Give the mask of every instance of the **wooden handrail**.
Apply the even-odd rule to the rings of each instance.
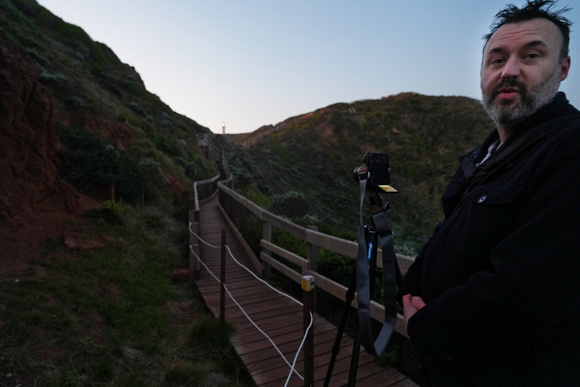
[[[201,264],[197,258],[200,254],[199,241],[196,234],[199,234],[200,210],[200,202],[208,200],[218,193],[217,184],[220,178],[219,169],[216,164],[217,175],[209,179],[194,182],[192,193],[192,209],[189,214],[190,240],[189,263],[190,276],[189,281],[190,287],[194,287],[194,281],[199,278],[199,273],[201,269]],[[206,135],[200,134],[198,137],[198,142],[201,147],[206,150],[206,156],[215,162],[216,152],[212,142]]]
[[[220,194],[220,205],[224,211],[224,215],[235,218],[235,212],[231,210],[232,204],[236,203],[256,216],[263,223],[263,229],[274,227],[290,234],[302,240],[311,245],[333,252],[350,259],[356,259],[358,243],[342,239],[297,225],[268,211],[263,209],[238,193],[219,182],[218,187]],[[345,302],[347,287],[311,269],[311,262],[307,257],[303,257],[274,244],[268,235],[259,241],[262,248],[260,255],[262,263],[275,269],[296,283],[300,283],[302,275],[311,275],[315,277],[316,287]],[[374,301],[371,301],[370,315],[379,322],[383,322],[384,316],[384,306]],[[396,254],[403,275],[413,261],[412,257]],[[396,329],[400,334],[407,335],[402,328],[402,316],[399,314]],[[277,256],[301,268],[300,272],[275,258]],[[230,224],[235,225],[239,219],[230,219]],[[377,262],[377,267],[382,268],[382,263],[380,258]],[[357,307],[356,297],[353,301],[353,307]],[[378,250],[379,257],[382,251]],[[229,212],[224,208],[230,208]]]
[[[221,174],[210,179],[195,182],[193,189],[193,209],[190,213],[190,223],[193,219],[195,231],[199,222],[199,202],[213,197],[218,193],[221,210],[230,225],[234,229],[234,233],[250,256],[256,270],[262,275],[264,270],[271,267],[277,270],[295,282],[300,283],[303,275],[311,275],[315,278],[316,286],[331,295],[345,302],[347,287],[321,274],[316,271],[317,263],[311,259],[299,255],[274,244],[271,240],[271,231],[274,227],[302,240],[310,246],[310,250],[325,249],[350,259],[356,259],[358,246],[356,242],[346,240],[297,225],[262,208],[233,190],[233,178],[227,166],[227,160],[223,154],[221,160]],[[262,222],[262,237],[259,242],[262,249],[260,253],[261,263],[255,256],[242,236],[236,225],[248,219],[236,219],[235,205],[252,214]],[[376,302],[371,300],[370,314],[376,320],[383,323],[384,315],[384,307]],[[412,257],[396,254],[401,271],[404,275],[413,261]],[[218,156],[209,138],[201,136],[200,140],[208,143],[210,158],[218,165]],[[402,322],[403,317],[399,314],[396,327],[396,331],[406,336]],[[277,256],[288,261],[300,268],[301,273],[275,258]],[[197,261],[190,253],[190,268],[195,267],[192,262]],[[379,258],[377,262],[377,267],[382,268],[382,262]],[[353,301],[353,307],[357,307],[356,297]],[[199,262],[196,267],[196,273],[199,268]],[[378,250],[379,257],[382,252]]]

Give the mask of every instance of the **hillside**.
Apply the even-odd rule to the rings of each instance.
[[[8,248],[0,253],[17,261],[47,237],[59,237],[62,218],[76,213],[97,201],[111,199],[160,205],[170,205],[188,202],[192,181],[216,174],[214,168],[204,157],[197,144],[196,134],[210,132],[192,120],[174,112],[155,95],[148,92],[136,68],[124,63],[103,43],[95,42],[80,28],[65,22],[32,0],[0,0],[0,116],[0,141],[2,193],[0,197],[0,238]]]
[[[91,200],[120,199],[128,202],[187,201],[192,181],[215,174],[213,167],[206,161],[197,145],[196,135],[210,131],[189,118],[175,113],[155,95],[149,92],[135,67],[121,62],[105,44],[93,41],[81,28],[67,23],[32,0],[0,0],[0,42],[4,51],[4,83],[13,86],[3,89],[4,112],[9,112],[2,128],[6,138],[0,145],[6,165],[2,177],[7,188],[0,203],[0,222],[6,226],[0,236],[9,240],[17,225],[24,227],[32,212],[49,220],[54,213],[72,213]],[[441,215],[439,198],[445,184],[455,169],[457,157],[474,146],[488,133],[492,124],[478,101],[462,97],[430,97],[407,93],[380,99],[334,104],[243,135],[216,136],[216,143],[227,152],[238,190],[256,202],[301,223],[318,225],[321,230],[348,238],[354,235],[358,220],[358,190],[352,176],[353,169],[361,164],[364,152],[388,152],[391,157],[391,182],[400,192],[387,198],[393,204],[389,216],[398,236],[397,249],[412,255],[424,241]],[[43,116],[39,118],[38,111],[25,111],[33,92],[40,95]],[[34,153],[43,157],[31,158],[29,152],[41,135],[46,137]],[[12,136],[20,125],[32,134],[27,138]],[[38,201],[66,203],[55,209],[40,205]],[[116,159],[106,150],[116,148]],[[19,163],[25,166],[28,174],[23,174]],[[39,195],[21,201],[24,196]]]
[[[238,386],[251,384],[227,337],[232,327],[222,325],[207,310],[199,294],[188,286],[187,264],[189,233],[190,188],[194,180],[213,176],[217,172],[197,145],[197,134],[210,132],[190,119],[176,113],[147,90],[136,69],[121,62],[106,45],[92,41],[82,29],[64,22],[31,0],[0,0],[0,247],[0,386],[78,386],[82,385],[127,386],[189,385]]]
[[[315,224],[323,231],[353,239],[358,225],[358,187],[353,177],[353,169],[360,165],[365,152],[386,152],[390,154],[391,185],[398,189],[399,193],[385,196],[392,206],[387,215],[396,234],[396,250],[413,256],[427,238],[442,214],[439,200],[446,183],[455,171],[458,157],[474,147],[487,135],[493,126],[479,101],[464,97],[435,97],[404,93],[376,100],[366,100],[349,103],[337,103],[304,115],[290,118],[274,126],[265,126],[252,133],[229,137],[229,165],[236,178],[236,187],[253,200],[302,224]]]

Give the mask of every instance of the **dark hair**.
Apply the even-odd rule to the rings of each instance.
[[[556,4],[557,0],[527,0],[527,4],[521,9],[511,4],[506,6],[506,8],[498,12],[495,16],[494,22],[492,23],[490,32],[483,37],[486,45],[494,33],[501,27],[506,24],[522,22],[538,18],[544,18],[554,23],[559,28],[562,33],[564,40],[560,55],[562,59],[566,58],[569,53],[570,27],[573,23],[561,15],[571,9],[566,7],[558,11],[551,11],[552,7]]]

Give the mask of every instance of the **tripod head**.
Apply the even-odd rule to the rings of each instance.
[[[369,200],[371,207],[371,214],[374,214],[379,212],[380,211],[385,212],[389,210],[390,208],[390,202],[384,200],[382,196],[377,192],[376,192],[369,196]],[[393,192],[391,193],[396,193],[397,191]]]
[[[366,190],[373,193],[383,192],[390,193],[397,193],[398,191],[394,188],[390,186],[390,172],[389,157],[388,153],[373,153],[367,152],[363,157],[363,161],[362,165],[354,169],[353,176],[355,182],[366,180]]]

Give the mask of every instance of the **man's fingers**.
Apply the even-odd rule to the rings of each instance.
[[[425,306],[426,305],[422,298],[420,297],[413,297],[412,296],[411,301],[414,307],[418,310],[419,310]]]

